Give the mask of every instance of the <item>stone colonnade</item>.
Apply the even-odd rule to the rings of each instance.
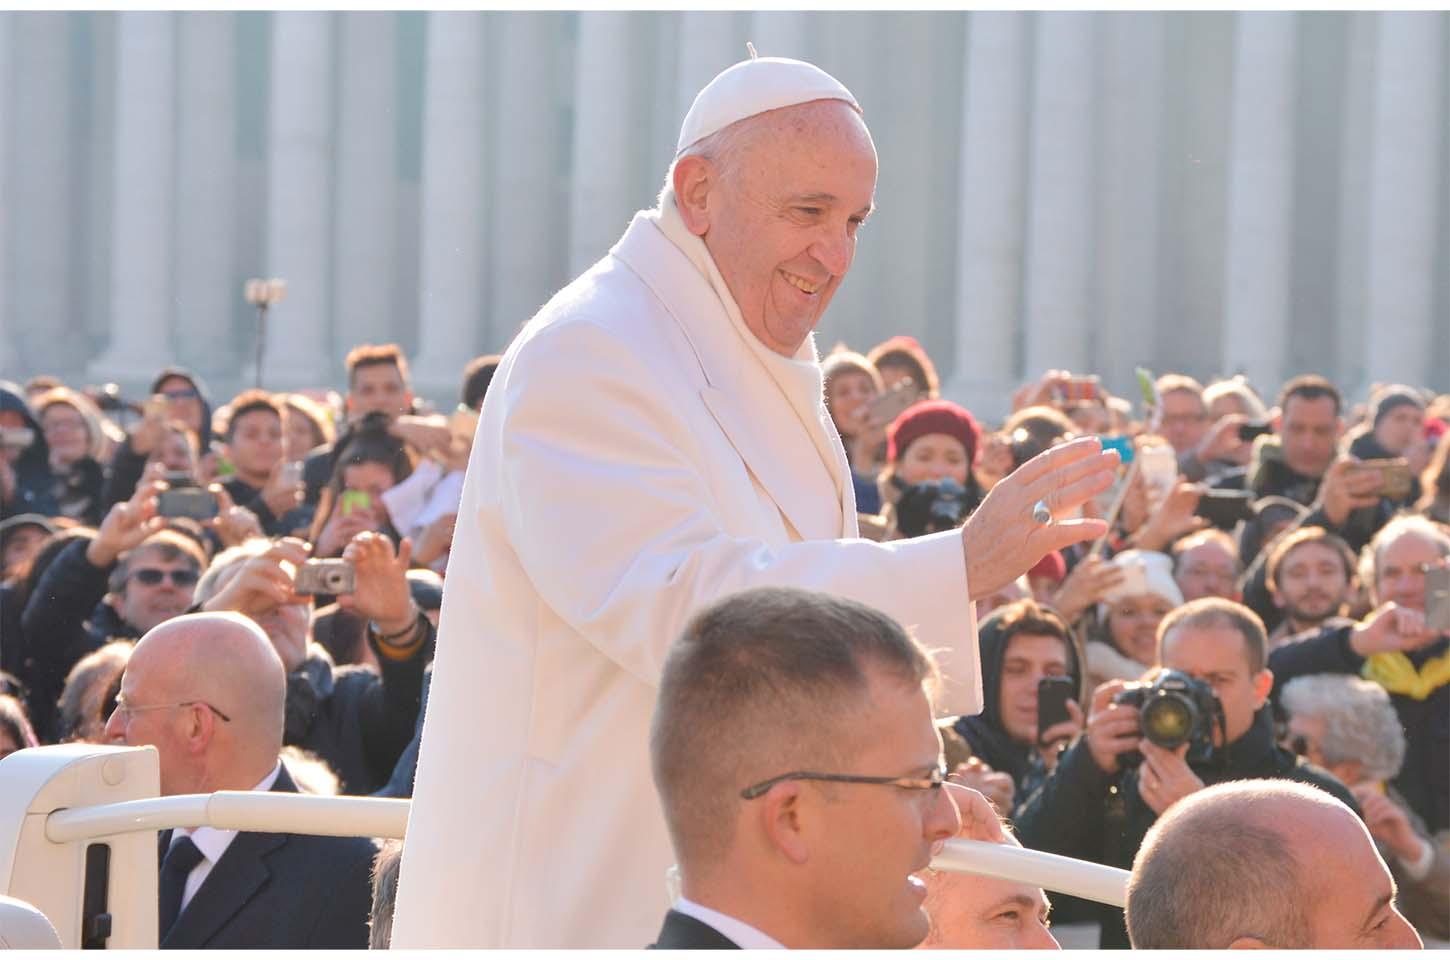
[[[1389,378],[1450,389],[1450,19],[1437,13],[429,13],[9,13],[0,18],[0,374],[24,377],[45,369],[78,381],[113,379],[133,388],[168,360],[193,364],[223,393],[250,381],[253,326],[239,289],[248,275],[284,276],[290,289],[275,313],[265,365],[269,386],[336,384],[348,345],[396,338],[410,351],[422,390],[446,401],[468,357],[502,349],[518,326],[571,275],[598,258],[660,187],[681,118],[699,87],[754,42],[761,54],[806,57],[838,75],[862,101],[882,159],[877,215],[862,236],[856,265],[821,328],[823,349],[840,339],[862,350],[893,332],[913,333],[937,359],[949,393],[989,419],[1001,415],[1011,386],[1050,365],[1099,372],[1125,393],[1135,365],[1210,375],[1241,370],[1268,390],[1300,370],[1325,371],[1353,391]]]

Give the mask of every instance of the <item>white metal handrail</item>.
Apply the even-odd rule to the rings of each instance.
[[[45,836],[52,842],[63,843],[125,833],[206,826],[240,831],[396,838],[405,834],[410,805],[408,800],[359,797],[335,797],[267,792],[223,791],[215,793],[154,798],[55,811],[46,818]],[[934,869],[1006,879],[1119,907],[1125,904],[1127,871],[1006,844],[967,840],[949,840],[931,864]]]
[[[182,795],[122,802],[55,811],[46,818],[46,839],[61,843],[123,833],[206,826],[239,831],[392,838],[404,837],[410,805],[409,800],[360,797],[335,797],[269,792],[222,791],[211,794]]]
[[[948,840],[931,865],[933,869],[968,873],[1023,883],[1121,908],[1125,905],[1128,872],[1121,869],[1006,844],[971,840]]]

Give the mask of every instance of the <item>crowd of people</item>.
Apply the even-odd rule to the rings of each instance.
[[[198,376],[178,368],[162,369],[140,402],[120,401],[114,388],[75,389],[41,375],[22,386],[0,381],[0,538],[4,538],[0,642],[0,757],[32,745],[72,742],[150,744],[160,749],[162,794],[261,789],[406,797],[411,791],[418,736],[458,499],[478,411],[499,358],[482,356],[466,366],[457,408],[445,416],[415,400],[403,351],[391,345],[361,345],[347,355],[347,392],[273,393],[252,388],[216,405]],[[373,845],[325,838],[293,838],[289,853],[242,842],[226,861],[227,842],[205,828],[185,845],[207,857],[168,918],[163,907],[162,944],[168,946],[366,946]],[[263,855],[287,862],[282,885],[260,899],[237,887]],[[246,900],[247,910],[189,909],[192,897]]]
[[[665,916],[658,947],[1053,947],[1066,929],[1107,947],[1387,947],[1450,939],[1450,403],[1416,385],[1377,385],[1359,405],[1319,375],[1266,384],[1142,373],[1138,401],[1112,395],[1092,372],[1051,370],[1018,390],[1000,424],[944,398],[932,360],[909,336],[818,358],[811,333],[845,272],[875,191],[876,153],[850,92],[809,63],[751,58],[709,84],[687,115],[658,209],[640,213],[612,253],[544,307],[506,352],[467,364],[456,410],[437,414],[412,395],[406,357],[396,345],[359,345],[346,356],[346,393],[245,391],[218,407],[192,371],[163,367],[139,403],[43,377],[0,386],[1,754],[51,742],[151,745],[159,751],[163,795],[244,789],[415,797],[406,843],[179,828],[160,837],[159,938],[162,947],[607,946],[642,944],[642,918]],[[927,869],[953,836],[1131,868],[1126,911],[1021,884]]]
[[[984,710],[939,723],[951,780],[980,791],[1009,828],[1002,841],[1128,868],[1159,818],[1179,801],[1215,783],[1262,777],[1311,783],[1361,816],[1396,881],[1400,909],[1425,937],[1450,939],[1450,656],[1445,625],[1450,597],[1426,587],[1450,566],[1450,399],[1401,385],[1379,388],[1355,410],[1322,377],[1295,377],[1268,404],[1240,377],[1203,386],[1183,375],[1162,376],[1141,415],[1091,378],[1055,370],[1016,394],[1012,415],[992,426],[939,395],[933,363],[914,340],[895,336],[864,355],[839,348],[824,360],[826,402],[849,454],[864,531],[889,542],[961,525],[996,483],[1044,449],[1087,433],[1127,452],[1116,483],[1084,508],[1111,521],[1107,537],[1053,554],[978,606]],[[39,376],[22,387],[3,383],[3,611],[0,755],[44,742],[154,743],[163,748],[163,794],[250,788],[409,796],[449,548],[474,420],[498,357],[470,363],[453,417],[423,411],[409,390],[407,361],[396,346],[360,346],[349,355],[346,395],[245,392],[217,407],[188,370],[162,369],[147,400],[131,406]],[[273,931],[294,945],[361,946],[367,939],[373,848],[319,839],[338,897],[292,897],[253,916],[300,918]],[[1163,696],[1162,677],[1201,683],[1213,708],[1171,749],[1143,736],[1141,689]],[[1096,924],[1103,945],[1129,945],[1122,911],[1056,896],[1057,925]],[[239,929],[162,933],[164,945],[248,945],[257,934],[242,915]],[[306,571],[339,557],[351,572],[347,585],[304,586]],[[234,633],[244,645],[266,638],[265,680],[223,641]],[[275,697],[281,722],[250,732],[247,718]],[[1054,681],[1068,684],[1048,717],[1044,695]],[[1167,483],[1148,468],[1172,450]],[[1237,514],[1202,509],[1229,493]],[[941,874],[934,885],[971,888],[974,882]],[[962,900],[933,897],[947,918]],[[316,889],[299,866],[296,890]]]

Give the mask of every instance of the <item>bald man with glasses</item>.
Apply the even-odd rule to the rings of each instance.
[[[939,735],[933,721],[932,690],[938,675],[929,654],[890,617],[857,602],[792,588],[762,588],[730,596],[698,614],[667,656],[651,732],[652,769],[677,860],[682,894],[670,908],[655,946],[670,949],[698,947],[908,948],[927,935],[923,872],[941,842],[958,834],[964,813],[981,824],[982,839],[1001,839],[1001,828],[985,799],[964,787],[945,788]]]
[[[160,788],[165,796],[229,791],[298,791],[281,759],[286,681],[281,660],[264,632],[251,620],[234,612],[176,616],[149,631],[132,651],[106,731],[110,740],[132,746],[154,745],[160,756]],[[366,948],[370,902],[370,870],[376,847],[367,839],[250,833],[204,827],[162,832],[159,841],[159,945],[164,948]]]

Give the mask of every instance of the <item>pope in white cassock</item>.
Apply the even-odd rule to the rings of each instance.
[[[875,150],[854,97],[815,66],[792,60],[753,57],[724,71],[701,92],[687,115],[659,208],[638,213],[612,251],[543,306],[508,348],[485,402],[465,483],[442,610],[441,632],[402,866],[392,944],[396,947],[639,947],[650,942],[666,903],[666,872],[674,860],[649,771],[648,728],[665,650],[697,609],[725,595],[768,584],[829,591],[876,606],[906,625],[937,655],[947,682],[939,705],[944,714],[975,713],[982,702],[971,597],[988,595],[1023,573],[1046,552],[1102,533],[1101,521],[1057,520],[1110,484],[1115,458],[1087,439],[1052,450],[995,487],[964,529],[884,545],[859,539],[853,491],[842,444],[825,409],[813,330],[851,264],[858,232],[872,209],[877,169]]]

